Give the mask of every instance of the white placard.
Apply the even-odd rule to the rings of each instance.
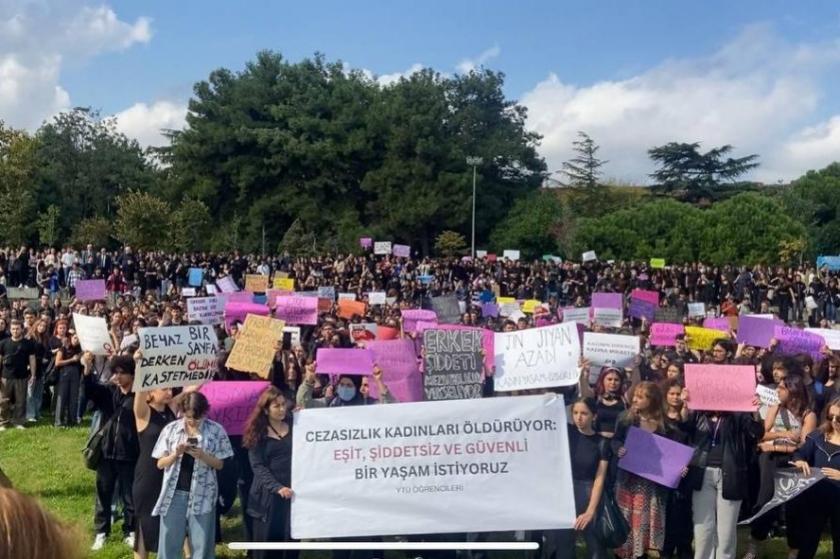
[[[840,350],[840,330],[821,328],[805,328],[804,330],[821,336],[824,340],[829,349],[834,350],[832,351]]]
[[[339,301],[344,300],[356,301],[356,294],[354,293],[339,293],[338,295],[338,299]]]
[[[216,285],[211,283],[209,283],[205,285],[205,289],[208,295],[213,295],[217,294],[218,291]]]
[[[382,305],[386,304],[386,292],[368,292],[368,301],[370,305]]]
[[[374,243],[374,255],[390,255],[392,251],[392,243],[389,241],[378,241]]]
[[[476,258],[485,258],[487,255],[487,251],[485,250],[476,250],[475,254],[476,256]]]
[[[593,321],[597,324],[607,327],[620,328],[623,323],[623,313],[621,309],[607,308],[593,308]]]
[[[293,445],[292,483],[295,493],[291,508],[291,536],[296,539],[432,533],[560,529],[572,527],[575,517],[565,407],[562,397],[551,395],[308,409],[295,413]]]
[[[162,388],[198,385],[211,380],[217,367],[218,342],[214,328],[209,325],[189,325],[152,328],[140,328],[138,332],[142,356],[134,379],[134,391],[139,392]]]
[[[283,329],[283,334],[290,333],[290,344],[293,349],[296,346],[300,345],[301,331],[300,326],[285,326]]]
[[[105,318],[101,317],[94,317],[73,313],[73,322],[83,351],[88,351],[96,355],[108,355],[113,352],[113,343],[108,330]]]
[[[515,301],[513,302],[504,303],[499,306],[499,315],[505,317],[510,317],[515,313],[520,311],[520,306],[518,302]]]
[[[577,323],[588,324],[590,320],[590,307],[584,307],[582,308],[562,308],[563,318],[563,322],[573,322]]]
[[[181,290],[181,296],[184,297],[195,297],[196,295],[196,288],[194,287],[183,287]]]
[[[494,377],[494,385],[496,392],[572,385],[578,382],[578,363],[581,350],[577,326],[574,322],[506,333],[496,333],[494,341],[494,359],[496,370]]]
[[[621,368],[631,367],[640,350],[640,341],[638,336],[585,332],[583,338],[583,357],[588,359],[593,367],[600,367],[611,365]]]
[[[582,260],[583,262],[587,262],[597,260],[597,257],[595,251],[587,251],[582,254]]]
[[[779,405],[780,401],[777,390],[773,388],[759,384],[756,388],[756,394],[758,395],[762,405],[767,406]]]
[[[231,293],[239,291],[238,287],[234,280],[231,276],[227,276],[220,279],[216,282],[218,289],[224,293]]]
[[[506,258],[513,261],[518,261],[520,258],[520,251],[518,250],[504,250],[503,253],[503,258]]]
[[[203,324],[221,324],[224,320],[224,310],[226,298],[217,296],[192,298],[187,300],[187,313],[189,321],[197,321]]]
[[[688,317],[705,317],[706,313],[705,304],[702,302],[695,303],[688,303]]]

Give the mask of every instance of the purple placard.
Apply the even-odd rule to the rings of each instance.
[[[487,318],[495,318],[499,316],[499,306],[495,303],[483,303],[481,306],[481,311],[482,317]]]
[[[411,250],[409,245],[394,244],[392,247],[392,254],[397,257],[410,258],[410,254]]]
[[[826,345],[823,337],[814,333],[786,326],[776,326],[774,332],[774,336],[778,342],[778,346],[777,350],[781,353],[787,355],[793,355],[801,353],[809,354],[816,362],[822,359],[821,348]]]
[[[319,348],[316,353],[316,373],[341,374],[368,375],[372,374],[374,361],[372,352],[368,349],[323,348]]]
[[[267,381],[213,381],[202,386],[199,391],[206,396],[210,404],[210,409],[207,416],[210,420],[220,423],[228,435],[242,435],[247,421],[263,391],[271,384]]]
[[[779,320],[755,317],[750,315],[743,315],[739,317],[737,337],[738,343],[764,348],[768,348],[770,344],[770,340],[774,337],[776,326],[784,326],[783,322]]]
[[[484,359],[485,365],[490,371],[494,365],[494,351],[495,333],[488,329],[461,325],[445,324],[439,324],[434,328],[441,330],[478,330],[481,332],[482,340],[482,348],[484,351]]]
[[[682,472],[692,459],[694,452],[693,448],[630,425],[624,445],[626,453],[618,462],[618,467],[624,470],[669,488],[676,488],[682,478]]]
[[[366,347],[373,352],[374,363],[383,370],[382,379],[393,397],[400,402],[409,402],[424,401],[423,381],[418,368],[418,361],[413,340],[405,339],[400,340],[378,341],[366,342]],[[375,382],[369,383],[371,397],[379,399],[379,391]]]
[[[372,238],[368,237],[363,237],[359,239],[360,245],[363,248],[369,248],[373,246],[373,242]]]
[[[318,321],[318,313],[319,299],[311,297],[277,296],[276,303],[275,317],[282,320],[291,325],[316,325]]]
[[[637,298],[632,298],[629,310],[629,316],[636,318],[643,318],[650,322],[654,320],[656,305],[648,301]]]
[[[592,294],[592,301],[591,308],[602,308],[623,309],[623,295],[620,293],[615,293],[597,292]]]
[[[75,284],[75,298],[79,301],[91,301],[104,300],[107,296],[105,279],[93,279],[91,280],[78,280]]]
[[[703,323],[703,327],[718,330],[729,333],[730,329],[730,323],[728,318],[724,317],[719,317],[717,318],[706,318]]]
[[[416,328],[417,322],[437,322],[437,316],[434,311],[423,309],[409,309],[401,311],[401,315],[403,320],[403,331],[409,333],[416,333],[417,329]]]
[[[684,328],[682,324],[664,323],[652,323],[650,331],[650,344],[656,346],[668,346],[672,347],[676,345],[676,336],[680,334],[684,334]]]

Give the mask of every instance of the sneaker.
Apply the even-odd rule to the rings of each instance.
[[[19,424],[15,426],[16,429],[23,430],[25,429],[25,426],[21,424]]]
[[[35,418],[28,418],[26,421],[29,423],[35,423],[39,420]]]
[[[0,432],[8,430],[6,426],[0,426]]]
[[[96,551],[101,550],[104,546],[106,541],[107,535],[104,533],[97,533],[93,544],[91,547],[91,551]]]
[[[133,549],[135,542],[135,534],[134,532],[130,532],[124,539],[124,541],[125,545]]]

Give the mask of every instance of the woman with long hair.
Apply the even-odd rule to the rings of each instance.
[[[805,499],[807,505],[801,508],[802,513],[799,555],[797,559],[814,559],[823,529],[828,520],[831,524],[832,547],[834,559],[840,559],[840,481],[840,398],[835,398],[826,405],[823,424],[805,438],[803,444],[794,454],[794,465],[806,475],[811,475],[812,468],[819,469],[825,478],[800,496]]]
[[[682,559],[687,559],[693,555],[691,546],[692,538],[691,492],[684,480],[675,490],[669,492],[666,513],[665,533],[664,546],[660,554],[662,558],[678,557]],[[689,440],[685,423],[688,417],[688,411],[683,398],[684,386],[679,378],[670,378],[662,383],[662,392],[665,398],[665,425],[670,437],[684,444]]]
[[[601,369],[593,389],[589,384],[590,365],[588,360],[582,360],[579,386],[580,396],[585,397],[594,397],[596,402],[596,416],[595,429],[603,437],[612,438],[615,431],[616,422],[620,416],[627,408],[624,396],[624,373],[616,367],[606,366]]]
[[[45,373],[52,356],[49,350],[48,322],[44,319],[38,319],[27,334],[27,338],[34,342],[37,367],[34,382],[28,383],[27,404],[26,414],[28,422],[35,422],[39,419],[43,402],[43,398],[45,385]]]
[[[64,345],[55,352],[55,366],[58,372],[58,381],[56,389],[55,427],[74,427],[78,422],[79,393],[80,389],[83,369],[81,361],[82,351],[78,336],[74,330],[68,330],[68,336],[64,341]]]
[[[256,542],[282,542],[291,541],[290,515],[290,504],[293,493],[291,487],[292,427],[291,414],[294,404],[276,387],[270,386],[260,396],[246,424],[242,445],[249,450],[249,459],[254,476],[249,495],[247,514],[253,518],[252,537]],[[295,559],[298,555],[298,551],[260,551],[253,551],[253,559]]]
[[[769,408],[765,420],[765,434],[758,447],[761,452],[759,456],[760,482],[759,491],[755,509],[757,511],[773,498],[775,483],[775,473],[778,467],[785,467],[790,461],[791,457],[805,439],[817,426],[817,417],[811,407],[809,396],[803,378],[799,375],[789,375],[777,385],[777,391],[780,403]],[[757,518],[751,525],[751,537],[745,559],[757,558],[758,543],[766,540],[774,522],[778,517],[778,508]],[[788,545],[792,555],[794,550],[799,550],[800,516],[798,512],[799,499],[795,499],[786,506],[787,534]]]
[[[665,519],[667,500],[667,493],[665,488],[651,481],[624,470],[619,470],[616,497],[618,505],[627,520],[630,527],[629,537],[623,546],[615,551],[617,556],[623,559],[634,559],[645,556],[649,550],[663,550],[665,531]],[[628,453],[623,443],[631,426],[661,435],[666,435],[665,416],[662,392],[654,382],[644,381],[636,385],[632,392],[631,406],[619,417],[612,445],[620,459]]]
[[[13,489],[0,486],[0,557],[7,559],[81,559],[84,555],[80,544],[81,538],[73,527],[60,521],[33,498]]]

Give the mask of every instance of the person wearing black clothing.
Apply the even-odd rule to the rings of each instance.
[[[737,536],[737,522],[741,503],[748,495],[747,465],[754,448],[764,434],[764,427],[757,414],[716,412],[690,412],[684,424],[689,443],[695,450],[686,479],[687,486],[693,490],[692,506],[695,546],[695,559],[735,559]],[[688,404],[690,396],[689,391],[683,390],[683,400]],[[755,405],[760,404],[756,398]]]
[[[292,424],[290,416],[293,405],[277,387],[270,386],[262,393],[247,422],[242,444],[249,449],[249,460],[254,475],[249,494],[247,514],[252,517],[253,540],[259,542],[291,541],[290,518],[290,500],[293,495],[291,483],[292,439]],[[254,551],[253,559],[296,559],[298,551]]]
[[[0,340],[0,359],[2,359],[2,380],[0,386],[0,430],[5,430],[11,422],[18,428],[23,430],[24,426],[26,408],[28,383],[34,382],[37,369],[37,363],[35,347],[33,341],[24,338],[23,324],[17,320],[12,320],[10,328],[11,337]]]
[[[64,345],[55,354],[55,365],[58,375],[56,388],[55,427],[72,427],[78,423],[78,405],[82,371],[81,363],[82,352],[79,339],[74,330],[70,330]]]
[[[94,521],[96,536],[92,549],[97,550],[103,547],[111,528],[111,505],[115,489],[118,485],[124,516],[122,528],[126,545],[134,546],[134,509],[132,492],[135,466],[139,453],[139,445],[134,413],[134,395],[132,387],[134,381],[135,361],[129,356],[118,356],[111,358],[109,365],[113,375],[110,385],[99,384],[93,373],[93,355],[87,351],[82,358],[87,396],[101,414],[100,425],[104,432],[102,443],[102,457],[96,469],[96,499]]]

